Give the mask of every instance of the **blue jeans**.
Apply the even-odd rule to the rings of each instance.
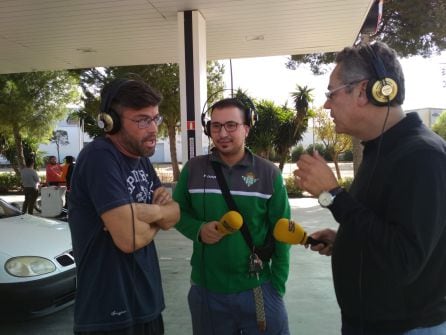
[[[416,328],[408,331],[402,332],[389,332],[389,333],[369,331],[364,330],[362,331],[355,327],[350,326],[344,323],[342,326],[342,335],[446,335],[446,322],[444,322],[436,326],[421,328]]]
[[[260,332],[257,325],[253,290],[244,291],[239,293],[228,294],[214,293],[195,285],[191,286],[188,296],[188,301],[192,319],[193,333],[195,335],[271,335],[289,335],[288,320],[287,314],[283,300],[270,283],[263,283],[262,288],[266,318],[266,332]]]

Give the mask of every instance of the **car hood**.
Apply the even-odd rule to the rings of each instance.
[[[0,251],[3,255],[7,255],[11,257],[22,256],[40,256],[52,259],[56,256],[71,249],[71,237],[68,223],[39,217],[26,214],[17,216],[0,219]]]

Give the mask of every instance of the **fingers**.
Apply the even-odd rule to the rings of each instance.
[[[218,242],[224,235],[220,233],[217,229],[217,226],[218,222],[216,221],[212,221],[207,223],[203,224],[200,230],[200,237],[202,241],[203,242],[207,244],[214,244]]]
[[[326,242],[328,244],[333,244],[335,240],[337,232],[335,230],[326,228],[328,229],[326,229],[320,230],[313,233],[310,236],[315,239],[318,240]]]
[[[313,155],[311,156],[307,154],[301,155],[296,164],[298,169],[293,172],[295,179],[295,184],[301,189],[306,191],[315,196],[317,196],[323,191],[331,190],[338,185],[337,180],[333,172],[321,155],[315,151]]]
[[[303,189],[302,181],[300,177],[299,176],[299,170],[297,169],[293,171],[294,178],[294,182],[297,187],[301,189]]]
[[[164,205],[168,203],[172,200],[170,192],[164,187],[160,187],[156,189],[153,194],[154,195],[153,200],[153,204]]]
[[[316,251],[321,255],[330,256],[332,255],[332,243],[324,244],[321,243],[314,246],[311,246],[311,250]]]
[[[314,152],[313,157],[315,158],[319,161],[323,163],[326,163],[325,159],[321,156],[317,150],[315,151]]]
[[[313,239],[321,241],[325,242],[324,243],[320,243],[312,246],[307,245],[305,246],[306,248],[310,247],[310,249],[317,252],[322,255],[329,256],[333,255],[332,254],[333,244],[335,240],[336,236],[336,231],[332,229],[322,229],[324,230],[317,231],[310,235]]]

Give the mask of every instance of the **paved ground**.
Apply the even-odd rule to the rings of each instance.
[[[301,246],[293,246],[292,251],[292,262],[285,300],[288,311],[291,334],[296,335],[331,335],[340,334],[340,315],[333,289],[331,272],[330,259],[308,250]],[[174,230],[159,233],[156,241],[159,253],[166,303],[164,317],[167,335],[184,335],[191,334],[191,323],[186,299],[189,285],[191,242]],[[0,335],[61,335],[72,334],[73,308],[70,307],[53,315],[44,318],[23,322],[0,324]],[[318,205],[316,200],[311,198],[290,199],[293,218],[303,226],[308,232],[327,227],[337,227],[328,210],[323,209]],[[23,201],[23,195],[15,198],[0,196],[10,201]]]

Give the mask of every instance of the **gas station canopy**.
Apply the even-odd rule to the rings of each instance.
[[[54,0],[37,1],[33,0],[13,1],[9,0],[0,0],[0,73],[7,73],[91,67],[165,63],[179,61],[179,45],[178,12],[199,11],[206,24],[206,52],[208,60],[337,51],[354,42],[367,16],[374,1],[366,0],[192,0],[77,0],[70,1]]]

